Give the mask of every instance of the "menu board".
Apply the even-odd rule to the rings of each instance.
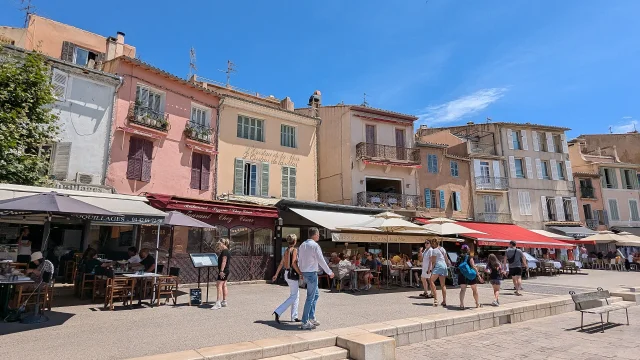
[[[202,293],[200,288],[192,288],[194,289],[190,289],[189,306],[194,306],[201,305],[202,302],[201,297]]]
[[[194,267],[196,268],[211,267],[218,267],[218,258],[217,254],[213,253],[192,253],[189,254]]]

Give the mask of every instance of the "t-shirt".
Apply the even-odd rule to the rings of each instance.
[[[141,262],[141,260],[138,254],[131,256],[128,260],[129,263],[132,264],[137,264]]]
[[[227,274],[229,274],[230,270],[230,253],[228,249],[223,249],[225,250],[222,250],[218,260],[219,267],[219,271],[222,271],[222,266],[223,260],[226,256],[226,262],[225,267],[223,272]]]
[[[366,265],[370,270],[375,271],[376,271],[378,266],[376,261],[374,260],[367,260]]]
[[[144,267],[145,272],[146,271],[150,271],[152,266],[155,265],[155,259],[153,256],[149,255],[148,255],[138,263]]]
[[[523,257],[522,251],[516,248],[508,248],[506,251],[506,257],[510,268],[514,268],[514,267],[518,268],[523,266],[522,263],[522,255]]]
[[[93,273],[95,273],[96,269],[100,267],[101,267],[101,261],[97,259],[93,258],[88,260],[84,263],[84,273],[88,274]]]
[[[439,247],[437,248],[432,248],[428,250],[427,255],[430,260],[434,255],[436,258],[436,264],[442,264],[446,266],[446,263],[444,255],[444,251]]]

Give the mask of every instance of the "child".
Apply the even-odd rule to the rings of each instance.
[[[495,254],[490,254],[488,258],[488,265],[486,270],[490,275],[490,284],[492,285],[494,293],[494,300],[492,303],[493,306],[499,306],[499,294],[501,282],[503,275],[503,270]]]

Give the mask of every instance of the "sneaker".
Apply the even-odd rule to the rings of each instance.
[[[320,326],[320,323],[316,320],[315,319],[311,319],[310,321],[309,319],[309,323],[310,323],[315,327]]]
[[[499,306],[499,303],[498,302],[494,300],[491,304],[493,306],[497,306],[495,307]]]
[[[299,327],[303,330],[312,330],[316,328],[315,325],[313,325],[310,321],[308,322],[303,324]]]
[[[224,299],[221,303],[221,307],[227,307],[227,301],[225,300]]]
[[[221,304],[217,303],[210,309],[213,310],[217,310],[221,309]]]
[[[366,289],[367,291],[371,289],[372,287],[371,283],[370,285],[369,283],[366,287]]]

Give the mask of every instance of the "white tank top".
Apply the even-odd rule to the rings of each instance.
[[[30,241],[28,240],[21,240],[20,243],[21,246],[19,246],[18,253],[18,255],[31,255],[31,248],[27,243]]]

